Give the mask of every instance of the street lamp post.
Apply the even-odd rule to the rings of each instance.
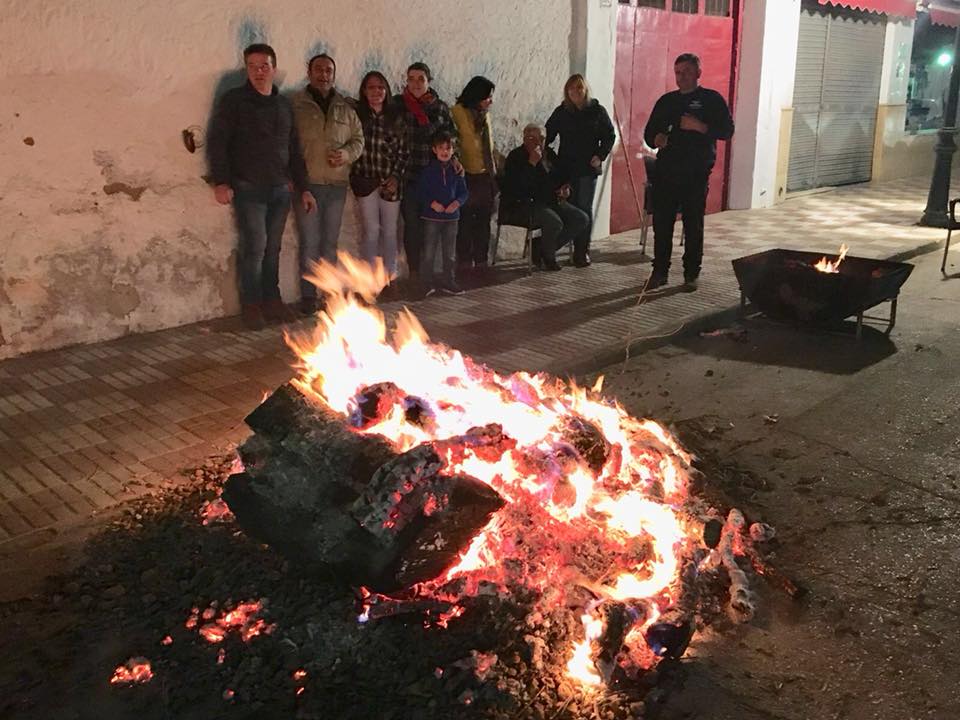
[[[920,221],[921,225],[946,228],[949,220],[947,210],[950,188],[952,159],[957,147],[955,140],[958,97],[960,90],[960,70],[958,60],[960,56],[960,25],[956,30],[948,98],[943,125],[938,131],[938,138],[935,148],[935,164],[930,186],[926,208]]]

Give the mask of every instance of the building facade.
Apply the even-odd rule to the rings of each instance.
[[[584,72],[595,95],[615,119],[620,139],[597,187],[595,237],[637,226],[644,184],[642,130],[655,98],[673,87],[672,62],[677,53],[693,50],[705,58],[704,84],[723,92],[734,109],[738,132],[722,149],[712,182],[708,209],[769,207],[796,189],[929,172],[948,63],[939,55],[914,73],[914,36],[927,26],[944,28],[954,22],[953,0],[913,0],[590,0],[389,1],[297,0],[254,6],[215,0],[202,4],[173,0],[161,5],[104,0],[75,3],[41,0],[8,7],[0,28],[6,61],[0,69],[5,93],[0,129],[0,358],[178,325],[236,313],[235,238],[231,212],[213,202],[202,148],[190,153],[183,140],[185,129],[200,143],[217,95],[243,81],[240,52],[250,42],[269,42],[277,49],[280,89],[288,92],[304,85],[306,59],[323,50],[337,58],[337,87],[354,96],[364,71],[381,68],[398,90],[409,62],[424,60],[434,69],[436,90],[450,104],[471,75],[484,74],[498,84],[492,114],[496,150],[505,154],[518,144],[525,123],[545,120],[561,99],[564,80],[573,72]],[[297,299],[297,239],[290,220],[283,243],[281,287],[288,301]],[[341,247],[355,249],[359,227],[353,201],[345,211]]]

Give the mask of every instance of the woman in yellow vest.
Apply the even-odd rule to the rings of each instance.
[[[491,125],[488,111],[493,101],[494,83],[485,77],[475,76],[465,86],[451,112],[459,137],[459,148],[460,160],[465,171],[469,198],[462,210],[457,240],[457,259],[460,271],[472,268],[482,271],[489,263],[490,221],[497,189],[495,180],[496,170],[494,159]]]

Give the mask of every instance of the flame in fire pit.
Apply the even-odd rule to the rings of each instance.
[[[826,273],[839,273],[839,267],[846,255],[849,249],[846,244],[841,244],[840,250],[837,260],[834,262],[828,260],[826,256],[820,259],[814,266],[818,271]]]
[[[407,309],[398,314],[390,341],[383,315],[370,305],[384,278],[343,254],[337,267],[323,263],[310,279],[329,296],[312,337],[287,337],[300,360],[300,375],[293,383],[307,396],[343,415],[347,423],[363,410],[361,399],[369,387],[387,385],[400,391],[378,396],[377,415],[356,432],[383,434],[400,453],[422,443],[432,443],[445,463],[443,474],[468,474],[490,485],[508,501],[455,564],[433,581],[415,588],[421,596],[453,603],[485,586],[506,589],[521,587],[537,590],[546,607],[582,606],[585,640],[571,650],[569,673],[586,685],[602,682],[594,659],[606,603],[625,608],[613,660],[627,657],[634,666],[651,667],[658,658],[644,643],[642,632],[679,599],[681,562],[701,543],[692,526],[687,481],[691,459],[667,430],[654,421],[634,419],[615,401],[599,396],[600,383],[589,390],[542,375],[523,372],[503,376],[477,364],[454,349],[430,343],[424,329]],[[512,441],[495,447],[449,446],[445,441],[488,427],[502,428],[502,435]],[[408,410],[414,398],[418,413]],[[366,604],[361,621],[370,616]]]

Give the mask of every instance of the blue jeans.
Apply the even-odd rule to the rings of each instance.
[[[579,237],[584,227],[588,225],[589,219],[583,211],[570,203],[561,201],[551,206],[535,206],[532,210],[532,219],[535,225],[540,227],[542,235],[540,239],[540,258],[548,262],[555,262],[555,253],[572,239]]]
[[[257,186],[237,180],[234,185],[233,205],[238,232],[238,269],[241,304],[255,304],[280,298],[279,283],[279,261],[282,237],[290,206],[290,193],[287,185],[269,186]]]
[[[441,287],[452,287],[455,283],[456,247],[459,222],[455,221],[442,221],[422,220],[423,236],[423,244],[420,262],[420,280],[425,289]],[[439,249],[442,255],[443,274],[441,278],[436,278],[434,273],[435,263],[435,256]]]
[[[591,175],[576,178],[570,181],[571,193],[568,202],[583,211],[588,217],[588,223],[574,239],[574,253],[576,257],[583,257],[589,249],[593,224],[593,207],[598,177]]]
[[[301,298],[316,298],[316,287],[310,282],[303,279],[304,275],[312,272],[311,263],[319,262],[321,258],[335,264],[337,260],[337,248],[347,190],[346,186],[310,184],[308,189],[317,201],[317,209],[307,215],[300,202],[295,204],[295,214],[300,238],[299,255],[299,266],[301,278]]]
[[[375,191],[364,197],[356,197],[361,213],[362,227],[362,235],[360,243],[361,258],[370,263],[377,257],[381,257],[388,275],[392,278],[396,277],[398,272],[398,247],[397,242],[400,201],[388,201],[381,198],[379,191]]]

